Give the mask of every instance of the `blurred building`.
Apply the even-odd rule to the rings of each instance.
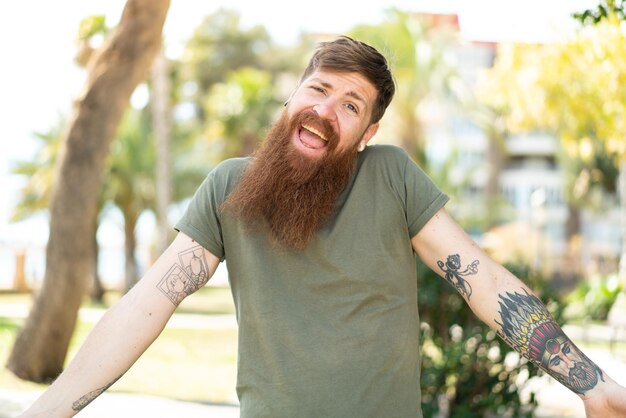
[[[453,197],[449,208],[468,228],[471,234],[502,262],[523,260],[557,280],[571,281],[586,273],[607,273],[616,271],[621,247],[619,209],[615,206],[598,213],[568,205],[565,190],[565,174],[557,159],[560,145],[559,139],[542,133],[533,133],[504,137],[504,143],[500,146],[489,137],[485,126],[480,126],[470,112],[460,112],[442,102],[425,105],[423,118],[427,128],[427,155],[434,164],[444,165],[450,158],[454,159],[447,173],[448,186]],[[458,41],[454,49],[460,78],[471,91],[475,87],[480,73],[493,65],[500,47],[506,43],[517,42],[509,36],[502,41],[496,33],[487,34],[474,29],[465,31],[464,20],[453,14],[420,14],[420,18],[428,25],[445,25],[457,31]],[[532,43],[541,42],[533,38]]]

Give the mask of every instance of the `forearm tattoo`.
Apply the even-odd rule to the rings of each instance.
[[[445,264],[442,260],[437,261],[437,265],[445,274],[444,278],[449,283],[464,297],[468,300],[470,299],[472,292],[472,288],[468,282],[462,277],[464,276],[477,274],[478,270],[479,261],[475,260],[470,264],[463,271],[459,271],[462,266],[459,254],[448,255]]]
[[[595,387],[599,380],[604,380],[602,371],[572,343],[552,317],[542,302],[535,296],[528,293],[524,288],[524,293],[514,292],[508,292],[499,295],[499,299],[501,322],[495,321],[502,328],[497,332],[503,339],[517,351],[556,379],[564,385],[576,393],[583,394]]]
[[[95,399],[104,392],[116,382],[121,376],[118,377],[108,384],[98,389],[92,391],[84,395],[74,402],[72,404],[72,410],[77,412],[83,409]]]
[[[198,245],[178,253],[180,264],[174,264],[163,277],[156,287],[177,306],[187,296],[204,286],[210,277],[208,263],[202,246]]]

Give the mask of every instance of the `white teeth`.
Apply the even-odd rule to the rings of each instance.
[[[316,129],[312,127],[305,125],[302,127],[320,137],[323,140],[327,142],[328,142],[328,139],[320,132]]]

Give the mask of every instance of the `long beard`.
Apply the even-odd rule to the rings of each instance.
[[[577,393],[583,393],[596,385],[598,381],[598,376],[596,370],[591,365],[580,362],[577,362],[573,368],[569,372],[569,376],[563,378],[564,383],[574,391]]]
[[[239,183],[223,204],[223,209],[236,215],[248,227],[254,230],[259,228],[267,230],[274,241],[280,245],[289,249],[300,250],[306,248],[316,233],[328,220],[333,213],[339,196],[349,181],[354,170],[357,152],[356,145],[348,150],[341,152],[337,150],[338,136],[327,121],[321,120],[314,112],[303,112],[290,119],[284,110],[280,118],[272,128],[263,144],[255,153],[251,162],[243,174]],[[329,139],[325,154],[317,159],[304,155],[291,144],[293,134],[304,123],[313,125]]]

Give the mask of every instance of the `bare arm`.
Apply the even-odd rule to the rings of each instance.
[[[517,351],[581,397],[585,402],[589,416],[616,417],[626,415],[626,390],[619,386],[594,363],[567,337],[540,300],[526,285],[487,255],[452,219],[442,208],[412,240],[413,249],[427,265],[445,279],[461,294],[475,314]]]
[[[187,296],[202,287],[216,270],[219,259],[184,234],[179,233],[175,240],[133,289],[108,310],[89,335],[76,355],[62,374],[21,417],[70,417],[76,414],[107,389],[124,374],[158,336],[180,302]]]

